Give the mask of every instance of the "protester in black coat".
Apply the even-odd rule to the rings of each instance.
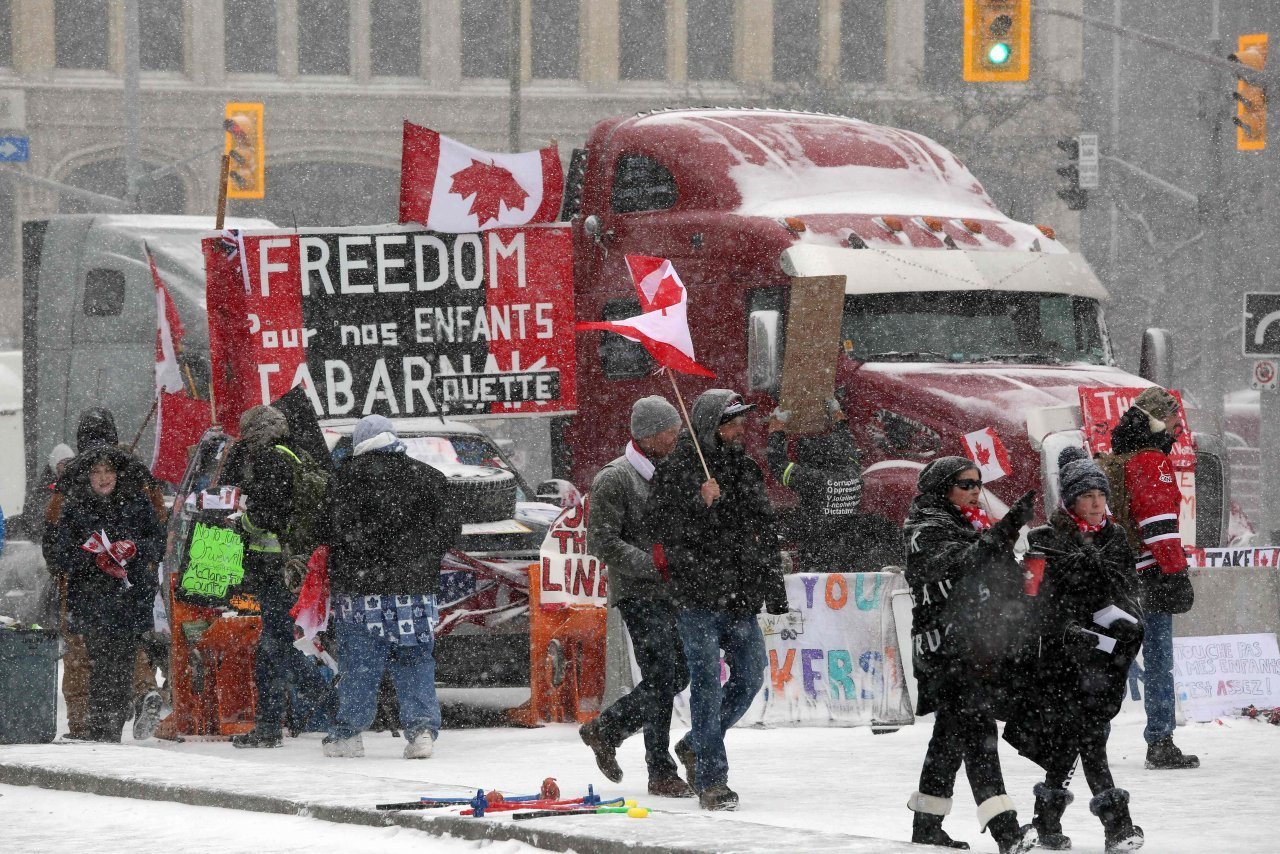
[[[950,810],[955,777],[963,760],[977,805],[980,828],[990,828],[1003,853],[1028,850],[1012,801],[1006,793],[996,747],[996,721],[1001,693],[1021,644],[1020,627],[1026,616],[1020,609],[1022,574],[1013,557],[1013,545],[1021,528],[1032,517],[1033,492],[1022,496],[999,523],[993,523],[979,504],[981,473],[964,457],[943,457],[923,468],[905,526],[908,543],[906,578],[912,590],[914,666],[918,687],[918,714],[937,712],[918,787],[907,805],[914,811],[913,842],[967,848],[965,843],[953,841],[941,828],[942,819]]]
[[[394,682],[406,744],[405,759],[429,759],[442,720],[435,685],[434,647],[441,559],[462,531],[442,472],[408,456],[389,419],[376,414],[363,417],[353,430],[353,456],[341,466],[330,483],[316,523],[321,542],[329,547],[328,567],[342,675],[338,686],[339,710],[322,747],[327,757],[363,756],[361,732],[373,723],[379,685],[386,672]]]
[[[756,616],[763,604],[771,614],[787,611],[786,591],[781,574],[780,540],[760,467],[744,452],[746,416],[754,408],[729,389],[712,389],[703,393],[694,404],[690,425],[705,458],[710,477],[705,473],[691,434],[682,434],[675,449],[657,468],[650,485],[644,524],[663,551],[690,678],[690,712],[692,731],[674,747],[705,810],[736,809],[739,796],[728,787],[728,761],[724,743],[724,732],[743,716],[762,684],[767,663],[763,635]],[[721,685],[721,649],[731,676]]]
[[[71,629],[84,640],[88,659],[88,704],[85,735],[91,740],[119,742],[124,721],[129,717],[134,664],[142,633],[152,628],[152,605],[157,589],[156,565],[162,555],[164,532],[149,500],[139,488],[126,482],[131,468],[129,455],[115,446],[102,446],[85,457],[75,479],[66,485],[66,499],[57,522],[54,551],[57,564],[66,575]]]
[[[1128,793],[1115,787],[1105,751],[1110,721],[1119,712],[1125,693],[1129,668],[1142,644],[1143,630],[1134,560],[1125,532],[1110,520],[1106,502],[1111,494],[1106,476],[1082,449],[1067,448],[1058,456],[1062,505],[1047,524],[1029,533],[1029,550],[1047,555],[1043,581],[1035,598],[1038,655],[1028,662],[1023,695],[1005,729],[1004,739],[1046,770],[1046,781],[1035,786],[1036,806],[1034,822],[1042,847],[1065,851],[1072,843],[1062,832],[1060,817],[1073,798],[1066,786],[1078,756],[1092,793],[1091,810],[1103,820],[1108,850],[1131,850],[1141,844],[1142,831],[1129,820]]]

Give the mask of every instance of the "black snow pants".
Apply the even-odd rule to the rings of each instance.
[[[1079,754],[1081,765],[1092,794],[1096,795],[1115,786],[1107,755],[1107,741],[1109,733],[1109,725],[1105,725],[1085,734],[1081,740]],[[1046,764],[1046,786],[1052,789],[1063,789],[1071,777],[1076,757],[1063,755]]]
[[[948,799],[952,797],[956,776],[963,761],[976,804],[981,804],[988,799],[1006,793],[997,748],[998,737],[996,719],[977,695],[976,690],[965,687],[946,692],[950,695],[938,708],[919,781],[919,791],[924,794]]]
[[[92,627],[83,633],[89,665],[87,735],[90,740],[119,743],[125,722],[132,714],[130,707],[138,639],[132,631],[111,627]]]

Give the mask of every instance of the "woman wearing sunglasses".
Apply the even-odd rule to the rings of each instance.
[[[1022,574],[1012,550],[1021,528],[1033,518],[1034,492],[1025,493],[999,522],[993,522],[980,501],[982,483],[979,470],[965,457],[943,457],[922,469],[904,529],[907,540],[907,578],[913,597],[913,659],[918,688],[917,714],[937,713],[918,788],[907,804],[914,813],[912,842],[966,849],[967,843],[952,840],[942,828],[942,819],[950,810],[955,779],[962,761],[976,801],[980,830],[989,828],[1002,854],[1028,851],[1034,843],[1034,834],[1024,834],[1004,785],[998,754],[996,721],[1027,616],[1022,592]]]

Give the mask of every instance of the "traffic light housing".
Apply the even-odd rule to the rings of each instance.
[[[230,157],[227,186],[227,199],[262,199],[265,195],[265,151],[263,125],[263,103],[227,103],[224,124],[227,133],[225,153]]]
[[[1067,155],[1068,160],[1066,164],[1057,168],[1057,173],[1068,180],[1068,185],[1058,190],[1057,195],[1066,203],[1069,210],[1077,211],[1086,209],[1088,201],[1088,191],[1081,186],[1079,165],[1080,161],[1080,144],[1078,138],[1060,139],[1057,144]]]
[[[967,82],[1019,82],[1029,80],[1031,36],[1031,0],[965,0],[964,16],[963,77]]]
[[[1234,96],[1236,103],[1236,116],[1232,119],[1237,128],[1236,149],[1243,151],[1256,151],[1265,149],[1267,110],[1265,86],[1251,84],[1238,76]],[[1232,60],[1253,70],[1262,71],[1265,65],[1268,37],[1266,33],[1239,36],[1237,51],[1228,57]]]

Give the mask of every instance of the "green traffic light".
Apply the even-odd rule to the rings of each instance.
[[[998,66],[1007,63],[1011,56],[1011,50],[1009,45],[1004,42],[994,42],[987,51],[987,58],[990,63]]]

